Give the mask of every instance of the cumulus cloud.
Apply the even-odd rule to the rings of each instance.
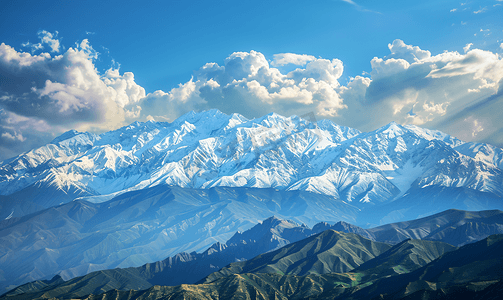
[[[404,124],[414,124],[440,129],[468,140],[482,139],[493,142],[495,129],[488,125],[487,117],[495,121],[494,114],[487,113],[487,109],[498,110],[497,101],[483,102],[497,93],[503,76],[502,62],[498,54],[478,49],[471,49],[472,45],[466,45],[464,55],[454,51],[448,51],[435,55],[417,46],[409,45],[401,40],[396,40],[389,44],[390,54],[382,58],[376,57],[371,61],[372,71],[366,76],[357,76],[344,85],[339,82],[344,70],[342,61],[288,53],[276,55],[270,65],[262,54],[255,51],[234,53],[224,60],[224,64],[208,63],[195,72],[191,80],[167,93],[159,91],[147,96],[148,101],[142,103],[142,117],[154,116],[153,113],[160,112],[170,120],[190,109],[217,108],[227,113],[237,112],[249,117],[257,117],[273,111],[285,115],[301,115],[312,111],[317,115],[317,119],[328,118],[338,123],[364,130],[373,130],[392,121]],[[479,125],[484,123],[484,129],[475,135],[462,132],[469,122],[470,110],[466,109],[478,103],[477,110],[471,110]],[[283,72],[276,67],[294,63],[298,68],[289,72]],[[501,128],[501,124],[494,127]]]
[[[114,129],[135,120],[145,121],[152,119],[171,122],[188,111],[216,108],[228,114],[236,112],[251,118],[274,112],[287,116],[314,113],[317,119],[328,118],[342,125],[349,126],[365,131],[373,130],[392,121],[404,124],[414,124],[441,130],[465,140],[479,140],[503,146],[501,119],[503,115],[503,61],[497,53],[472,48],[471,44],[465,45],[463,54],[453,51],[432,55],[430,51],[396,40],[387,46],[391,53],[384,57],[376,57],[371,60],[372,72],[351,78],[347,84],[339,83],[344,71],[343,62],[337,59],[325,59],[303,54],[285,53],[274,55],[270,62],[262,53],[255,51],[233,53],[223,60],[223,64],[207,63],[197,70],[189,80],[168,91],[159,90],[148,94],[135,81],[134,74],[130,72],[121,73],[117,67],[100,74],[93,63],[99,55],[86,39],[60,54],[23,52],[5,44],[0,44],[0,149],[5,158],[51,140],[55,135],[72,128],[97,132]],[[292,65],[297,69],[285,71],[281,66]]]
[[[57,30],[54,34],[43,30],[38,32],[38,35],[40,39],[42,44],[47,44],[50,48],[52,53],[53,52],[59,52],[60,44],[59,40],[56,38],[58,34]]]
[[[125,107],[138,101],[146,95],[144,89],[136,84],[132,73],[119,74],[118,70],[108,70],[102,77],[98,72],[93,63],[96,53],[85,39],[78,47],[70,48],[62,55],[52,56],[46,52],[35,56],[25,52],[18,52],[14,48],[3,43],[0,46],[0,66],[3,79],[0,85],[1,100],[0,105],[9,111],[20,115],[42,119],[51,124],[76,124],[80,122],[91,122],[97,124],[107,123],[110,127],[120,124],[125,120],[123,111]]]
[[[40,42],[35,44],[31,43],[28,40],[27,42],[22,44],[23,47],[31,48],[31,52],[33,53],[39,50],[43,50],[45,45],[49,46],[51,50],[51,52],[59,52],[60,50],[60,42],[57,38],[58,32],[53,33],[43,30],[42,30],[38,32],[38,36],[40,40]]]
[[[13,141],[28,142],[27,133],[38,132],[39,136],[46,136],[46,143],[54,135],[72,128],[83,130],[109,130],[125,124],[129,121],[128,116],[134,117],[135,104],[145,97],[145,90],[135,83],[133,74],[127,72],[121,75],[118,69],[111,69],[101,76],[93,64],[98,53],[89,45],[88,40],[83,40],[81,43],[59,55],[52,55],[45,52],[38,54],[19,51],[4,43],[0,44],[0,108],[2,112],[0,122],[1,145],[12,144]],[[49,45],[52,52],[58,52],[60,48],[59,41],[54,40],[55,36],[45,31],[39,33],[43,42]]]
[[[303,54],[302,55],[291,53],[282,53],[280,54],[275,54],[273,55],[274,59],[271,65],[276,67],[277,66],[283,66],[288,64],[292,64],[302,66],[311,61],[316,60],[315,56]]]
[[[257,117],[273,111],[287,115],[295,114],[301,115],[312,110],[322,117],[332,117],[338,115],[341,110],[346,108],[339,94],[340,86],[338,79],[342,76],[343,66],[340,60],[318,59],[312,56],[287,53],[276,55],[274,61],[270,64],[262,53],[251,51],[249,52],[235,52],[225,59],[223,66],[213,63],[208,63],[195,72],[192,79],[169,92],[157,91],[148,95],[141,103],[142,110],[141,114],[143,118],[150,116],[156,119],[172,120],[181,114],[194,109],[198,110],[212,108],[217,108],[226,113],[238,112],[248,117]],[[283,73],[272,65],[281,66],[286,64],[293,64],[306,67],[296,69],[287,73]]]
[[[391,55],[384,58],[374,58],[371,62],[372,70],[368,81],[353,80],[342,94],[343,102],[349,108],[335,121],[364,130],[372,130],[393,120],[403,124],[409,123],[439,129],[469,141],[476,140],[485,141],[501,146],[501,133],[502,125],[498,125],[498,119],[503,117],[500,108],[502,104],[503,62],[498,54],[478,49],[470,49],[472,45],[467,45],[465,54],[454,52],[445,52],[434,56],[420,48],[406,45],[401,41],[395,41],[390,46]],[[351,92],[358,87],[359,93]]]
[[[392,44],[388,44],[388,47],[391,52],[391,55],[387,56],[387,59],[393,58],[397,58],[405,60],[410,63],[416,62],[422,60],[429,58],[432,55],[429,51],[421,49],[417,46],[406,45],[402,40],[396,39],[398,40],[394,40]]]

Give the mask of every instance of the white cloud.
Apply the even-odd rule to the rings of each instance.
[[[206,82],[199,81],[195,82],[192,79],[184,84],[180,84],[177,88],[173,88],[170,92],[166,92],[159,90],[149,94],[139,102],[141,109],[140,119],[148,120],[149,119],[154,119],[160,121],[167,121],[171,122],[183,114],[193,110],[199,110],[205,107],[205,101],[200,96],[200,90],[207,86],[211,90],[216,87],[215,81],[211,79]]]
[[[501,43],[500,46],[501,49],[503,49],[503,43]]]
[[[272,63],[270,64],[273,66],[283,66],[288,64],[292,64],[300,66],[302,66],[311,61],[316,60],[315,56],[303,54],[302,55],[291,53],[282,53],[280,54],[275,54],[273,55],[274,59]]]
[[[349,0],[341,0],[344,2],[348,3],[352,5],[358,6],[359,5],[354,2],[355,1]]]
[[[473,44],[474,43],[469,43],[464,47],[463,48],[463,49],[465,53],[470,49]]]
[[[340,95],[347,109],[341,110],[339,116],[331,118],[336,122],[363,130],[372,130],[393,120],[403,124],[410,123],[439,129],[466,140],[482,140],[487,142],[502,143],[498,134],[503,128],[497,119],[503,117],[503,112],[499,113],[503,100],[501,95],[503,88],[503,63],[498,54],[477,49],[468,49],[466,54],[447,51],[434,56],[416,47],[404,45],[402,41],[394,41],[390,47],[391,55],[383,58],[374,58],[371,62],[372,70],[369,78],[364,77],[352,80],[346,87],[341,87]],[[483,131],[477,131],[476,135],[466,133],[466,126],[462,125],[468,116],[477,119],[480,125],[483,119]],[[417,53],[424,54],[419,57]]]
[[[486,37],[490,35],[491,34],[490,29],[487,29],[483,30],[485,29],[480,29],[480,33],[481,31],[485,37],[486,35]]]
[[[383,76],[385,77],[402,72],[410,67],[410,64],[406,60],[402,59],[396,59],[392,58],[388,59],[385,59],[374,57],[371,62],[372,71],[370,73],[373,79],[377,79]]]
[[[214,63],[208,63],[195,72],[195,77],[188,82],[167,93],[160,91],[148,95],[142,103],[142,116],[151,116],[158,120],[164,115],[168,120],[172,120],[181,114],[193,109],[218,108],[227,113],[238,112],[249,117],[257,117],[273,111],[285,114],[304,114],[306,110],[315,111],[321,116],[335,117],[345,107],[338,93],[340,86],[338,81],[343,71],[342,61],[338,60],[317,59],[311,56],[288,53],[275,56],[275,65],[282,65],[288,63],[306,66],[284,74],[278,69],[270,66],[263,54],[255,51],[248,52],[237,52],[232,54],[224,60],[224,67]]]
[[[473,12],[475,14],[477,14],[482,13],[487,11],[487,7],[484,7],[478,10]]]
[[[119,68],[112,68],[100,75],[93,64],[98,54],[85,40],[56,57],[46,53],[35,55],[28,52],[19,52],[4,43],[0,45],[0,73],[14,80],[0,82],[0,141],[12,149],[22,149],[19,145],[31,143],[34,136],[49,136],[71,128],[100,131],[113,129],[137,119],[143,121],[150,119],[161,121],[172,121],[188,111],[217,108],[226,113],[239,113],[252,118],[274,112],[284,115],[302,115],[313,111],[318,119],[328,118],[340,124],[364,130],[373,130],[391,121],[421,125],[438,129],[467,140],[500,141],[498,131],[502,130],[503,82],[503,61],[497,53],[475,49],[469,44],[464,47],[465,54],[449,51],[435,55],[418,47],[396,40],[389,44],[390,55],[371,59],[372,72],[353,78],[344,86],[339,82],[344,70],[343,62],[337,59],[316,58],[308,55],[285,53],[276,55],[270,65],[264,54],[255,51],[234,53],[223,60],[223,65],[208,62],[195,72],[193,78],[166,92],[159,90],[147,95],[144,89],[135,82],[134,74],[130,72],[121,73]],[[275,67],[293,63],[297,68],[289,73]]]
[[[52,33],[43,30],[38,32],[38,35],[41,40],[42,44],[46,44],[51,48],[51,52],[59,52],[60,44],[59,40],[55,38],[58,36],[58,32]]]
[[[402,40],[395,39],[392,44],[388,44],[388,48],[389,48],[392,54],[385,58],[398,58],[403,59],[410,63],[429,58],[432,54],[428,51],[420,49],[418,46],[413,46],[405,44]]]
[[[457,8],[453,8],[455,9],[451,9],[450,12],[456,12],[457,10]]]
[[[11,126],[16,131],[9,131],[3,127],[0,131],[2,144],[15,137],[20,142],[26,141],[25,137],[37,132],[50,138],[52,134],[57,134],[72,128],[83,130],[110,130],[126,124],[128,116],[134,116],[135,106],[145,95],[144,89],[135,83],[133,74],[127,72],[121,75],[118,70],[109,70],[103,75],[99,74],[94,65],[93,61],[98,55],[85,39],[77,46],[57,56],[52,56],[48,53],[33,55],[27,52],[19,52],[4,43],[0,44],[0,73],[10,80],[0,80],[0,107],[1,113],[0,126]],[[49,44],[54,52],[60,48],[59,41],[54,42],[54,35],[50,35],[44,31],[40,31],[45,43]]]
[[[33,44],[28,41],[25,43],[21,43],[22,47],[30,48],[32,49],[31,52],[33,53],[44,48],[42,44],[41,43]]]
[[[471,117],[464,120],[465,122],[469,123],[469,127],[471,132],[472,137],[476,137],[479,133],[483,131],[484,129],[481,123],[476,119],[474,119]]]
[[[8,132],[3,132],[1,135],[2,139],[3,138],[9,139],[13,141],[18,141],[22,142],[26,140],[27,139],[23,137],[22,134],[15,132],[12,133]]]
[[[48,45],[51,50],[51,52],[59,52],[60,50],[60,43],[58,39],[56,38],[58,34],[58,32],[52,33],[49,32],[44,30],[42,30],[38,32],[38,36],[40,40],[40,42],[35,44],[31,43],[28,41],[25,43],[21,43],[22,47],[29,48],[31,48],[31,53],[44,49],[44,45]]]
[[[447,111],[447,107],[449,104],[449,102],[439,103],[440,104],[435,104],[432,102],[428,102],[430,103],[425,102],[423,105],[423,109],[427,112],[428,112],[441,115],[441,116],[445,115]]]
[[[375,11],[369,10],[364,8],[360,5],[351,0],[342,0],[340,1],[345,2],[354,6],[357,10],[362,11],[376,13],[380,14],[380,13]]]

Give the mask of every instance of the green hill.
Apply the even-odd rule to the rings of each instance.
[[[427,297],[419,299],[433,299],[440,294],[448,295],[459,290],[467,289],[472,291],[481,291],[495,284],[503,282],[503,235],[491,235],[482,241],[463,246],[457,250],[446,253],[427,265],[410,273],[388,278],[377,280],[374,284],[363,289],[354,294],[354,299],[361,299],[365,294],[368,298],[377,297],[384,299],[399,299],[405,297],[424,295]]]
[[[293,243],[275,251],[262,254],[248,261],[232,263],[228,266],[216,272],[211,274],[202,281],[207,283],[232,274],[247,273],[270,273],[284,275],[297,275],[339,273],[347,272],[372,259],[391,248],[391,246],[387,244],[372,241],[353,233],[344,233],[331,230],[327,230],[321,233],[295,243]]]
[[[363,274],[367,276],[380,277],[408,273],[426,265],[445,253],[455,250],[457,248],[446,243],[440,242],[417,240],[412,240],[408,239],[394,246],[390,249],[372,260],[368,261],[351,271],[351,272]]]
[[[392,248],[383,256],[360,266],[357,270],[363,272],[382,270],[383,278],[365,283],[360,281],[356,272],[323,274],[324,275],[313,274],[302,276],[259,273],[250,273],[234,274],[220,278],[208,283],[196,285],[182,285],[174,287],[155,286],[144,291],[112,291],[99,295],[91,295],[82,299],[120,300],[139,299],[247,299],[281,300],[314,299],[350,299],[354,300],[373,299],[406,299],[410,300],[423,299],[500,299],[503,288],[503,235],[493,235],[479,242],[445,253],[428,264],[410,273],[392,276],[385,275],[389,270],[390,260],[397,259],[398,262],[406,263],[421,258],[425,261],[429,254],[433,255],[452,249],[444,244],[435,242],[431,244],[414,241],[406,241]]]

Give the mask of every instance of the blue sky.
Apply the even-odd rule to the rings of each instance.
[[[503,143],[502,107],[503,1],[386,1],[317,0],[311,1],[63,1],[3,1],[0,26],[0,161],[48,142],[61,133],[70,129],[100,132],[117,128],[136,120],[172,121],[189,110],[219,109],[226,113],[236,112],[252,118],[274,111],[283,115],[314,113],[318,119],[328,118],[339,124],[369,131],[393,121],[441,130],[465,140],[488,142],[501,147]]]

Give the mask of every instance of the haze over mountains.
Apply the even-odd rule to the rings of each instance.
[[[373,242],[398,243],[408,238],[442,241],[458,246],[482,239],[493,233],[501,233],[501,212],[494,209],[503,209],[503,150],[486,144],[466,143],[440,132],[392,123],[372,132],[364,133],[323,120],[313,123],[295,116],[287,118],[273,113],[251,121],[238,114],[228,116],[216,110],[197,113],[188,113],[172,123],[153,122],[136,123],[101,135],[69,131],[49,144],[0,163],[0,242],[0,287],[13,286],[40,279],[49,279],[59,273],[65,280],[99,270],[140,266],[180,255],[173,261],[199,261],[203,251],[219,253],[226,249],[225,243],[234,238],[239,243],[247,237],[238,235],[271,216],[298,222],[279,234],[274,247],[269,241],[267,251],[330,229],[355,233]],[[372,228],[377,225],[420,218],[452,208],[467,210],[493,210],[484,212],[447,211],[441,216]],[[250,241],[247,260],[262,247]],[[215,268],[225,267],[222,260]],[[281,234],[291,232],[288,238]]]
[[[391,276],[378,272],[374,274],[379,279],[369,281],[365,279],[367,270],[354,270],[354,272],[325,274],[321,275],[311,274],[306,276],[284,275],[269,273],[256,273],[234,274],[206,284],[196,285],[184,285],[173,287],[155,286],[146,290],[112,291],[98,295],[91,295],[82,299],[192,299],[332,299],[423,299],[497,299],[501,297],[503,277],[502,271],[503,234],[491,236],[481,241],[442,253],[439,257],[409,273]],[[425,255],[436,247],[429,246],[420,251],[421,247],[413,248]],[[405,254],[408,252],[398,249],[401,245],[390,250],[397,251]],[[415,241],[407,245],[414,247]],[[394,267],[400,268],[401,264]]]
[[[169,299],[183,296],[195,299],[238,299],[245,297],[267,299],[304,299],[309,296],[313,299],[372,299],[381,295],[395,299],[416,295],[414,299],[440,299],[448,294],[457,293],[462,290],[478,295],[482,291],[486,294],[495,293],[494,288],[498,289],[503,276],[500,271],[503,264],[502,235],[493,235],[480,242],[457,248],[444,242],[407,239],[393,246],[388,244],[372,241],[356,234],[325,230],[320,233],[287,245],[277,250],[259,255],[247,261],[235,262],[205,278],[204,284],[169,287],[177,275],[188,280],[187,274],[195,275],[210,262],[221,262],[225,258],[250,255],[245,240],[251,237],[258,238],[250,246],[263,244],[264,250],[287,241],[281,236],[300,236],[311,229],[272,217],[243,234],[237,234],[225,244],[216,244],[201,254],[181,254],[163,261],[137,268],[117,269],[95,272],[65,282],[58,276],[49,281],[38,281],[26,284],[4,295],[1,299],[54,299],[84,298],[94,299],[103,292],[98,299]],[[422,220],[423,225],[451,218],[453,212],[445,212],[434,217]],[[478,216],[491,218],[503,212],[481,212]],[[420,231],[416,223],[415,230]],[[396,224],[397,228],[405,224]]]
[[[362,208],[394,202],[395,209],[386,206],[387,218],[371,220],[376,224],[425,215],[451,208],[477,210],[501,207],[500,198],[503,194],[503,150],[486,144],[466,143],[440,132],[391,123],[372,132],[364,133],[323,120],[313,123],[295,116],[287,118],[273,113],[257,119],[249,120],[238,114],[228,116],[215,109],[199,113],[190,112],[171,123],[154,122],[134,123],[126,127],[99,135],[70,131],[55,139],[52,143],[0,163],[0,192],[3,197],[0,219],[21,216],[45,208],[70,201],[78,197],[93,202],[103,202],[118,194],[163,184],[187,188],[238,187],[271,188],[288,191],[299,190],[332,196],[341,201]],[[429,205],[418,214],[411,213],[409,207],[416,202],[418,193],[436,195],[436,209]]]
[[[65,280],[97,270],[141,265],[141,261],[147,258],[147,262],[158,262],[123,271],[121,269],[93,272],[80,279],[70,280],[64,286],[71,286],[83,281],[100,283],[95,287],[88,285],[82,290],[90,293],[99,288],[106,286],[112,289],[126,287],[137,289],[150,287],[152,284],[175,285],[183,283],[194,283],[206,276],[235,261],[248,260],[262,253],[282,247],[328,230],[357,234],[368,241],[384,242],[392,245],[408,239],[418,239],[447,242],[456,246],[462,245],[482,239],[492,234],[503,233],[503,212],[498,210],[475,212],[451,210],[417,220],[390,224],[368,229],[364,229],[344,222],[332,224],[321,222],[311,228],[291,221],[287,221],[272,217],[243,232],[237,232],[224,243],[215,243],[199,253],[189,252],[166,255],[167,251],[155,250],[171,245],[182,245],[186,247],[200,242],[207,234],[203,231],[189,228],[186,233],[180,229],[177,236],[172,234],[170,242],[162,239],[165,235],[154,230],[138,233],[138,226],[132,226],[134,219],[128,221],[120,217],[123,229],[119,229],[117,224],[112,226],[100,224],[97,230],[88,230],[73,219],[76,214],[64,215],[55,213],[59,208],[71,207],[72,202],[53,210],[47,210],[51,219],[35,216],[38,222],[29,219],[14,226],[0,231],[1,235],[11,239],[2,238],[2,251],[4,260],[0,266],[0,270],[10,270],[1,274],[5,279],[0,282],[3,286],[23,283],[42,278],[50,279],[56,274],[60,274]],[[92,214],[100,210],[82,209],[74,209],[81,204],[77,200],[70,211],[87,211],[89,220],[93,220]],[[13,236],[31,236],[16,242]],[[119,243],[120,238],[126,236],[131,241]],[[328,256],[335,253],[331,250],[321,255]],[[357,265],[349,263],[352,269],[362,263],[361,259]],[[159,220],[167,217],[160,214]],[[233,222],[237,221],[239,216],[235,216]],[[65,230],[71,231],[64,235]],[[129,215],[127,211],[122,216]]]

